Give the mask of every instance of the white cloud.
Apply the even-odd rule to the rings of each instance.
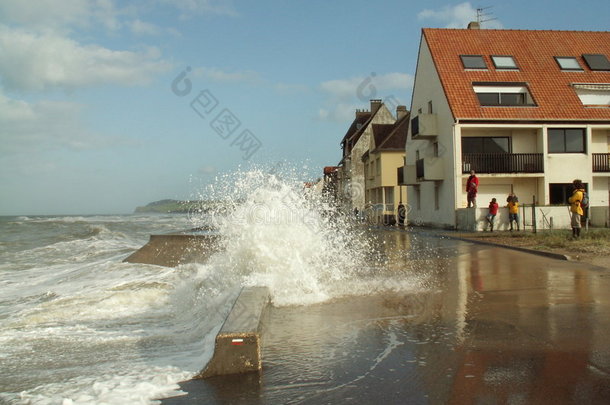
[[[138,52],[113,50],[96,45],[82,45],[71,39],[51,33],[37,34],[22,30],[11,29],[0,25],[0,76],[6,89],[37,91],[55,88],[71,89],[78,87],[111,83],[126,85],[139,85],[148,83],[154,75],[168,71],[172,67],[169,63],[160,59],[159,49],[151,48]]]
[[[252,71],[247,71],[229,72],[216,68],[199,67],[199,68],[194,69],[193,74],[197,77],[203,77],[214,82],[231,83],[236,83],[259,84],[264,82],[259,73]]]
[[[182,12],[182,17],[187,18],[193,14],[214,14],[232,16],[236,16],[237,13],[233,5],[233,0],[158,0],[160,3],[169,5],[176,8]]]
[[[413,77],[408,74],[395,72],[382,75],[374,73],[366,77],[357,77],[346,79],[330,80],[320,84],[320,89],[325,93],[338,100],[348,100],[356,98],[363,102],[368,102],[369,99],[379,98],[383,98],[383,93],[387,93],[392,90],[405,90],[411,88],[413,81]]]
[[[9,24],[18,24],[33,29],[47,31],[65,31],[72,27],[85,28],[98,23],[111,30],[118,30],[121,25],[118,17],[125,11],[116,8],[112,0],[28,0],[26,1],[6,1],[0,2],[0,21]]]
[[[381,75],[374,73],[366,77],[357,77],[327,81],[320,84],[319,89],[325,95],[324,106],[318,112],[318,119],[344,122],[353,119],[355,109],[368,107],[370,99],[385,99],[390,107],[397,102],[401,103],[402,96],[413,86],[413,76],[404,73],[394,72]]]
[[[157,35],[162,31],[156,25],[149,23],[143,21],[139,19],[137,19],[130,22],[129,25],[131,32],[137,35]]]
[[[445,6],[437,10],[425,9],[418,13],[418,19],[423,20],[431,20],[436,21],[444,25],[445,28],[466,28],[471,21],[476,21],[477,15],[477,10],[468,1],[454,6]],[[482,22],[482,28],[502,28],[502,24],[496,20]]]
[[[0,93],[0,139],[2,143],[0,150],[0,156],[12,155],[59,148],[65,148],[79,150],[116,145],[119,141],[114,137],[106,137],[93,133],[86,129],[80,118],[83,106],[77,103],[54,101],[42,101],[31,103],[9,98]]]

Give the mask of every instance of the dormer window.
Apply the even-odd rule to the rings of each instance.
[[[476,94],[481,106],[535,106],[532,98],[528,90],[526,83],[498,82],[473,82],[473,89]]]
[[[582,56],[591,70],[596,71],[610,71],[610,62],[605,55],[601,54],[583,54]]]
[[[583,69],[575,57],[555,57],[556,62],[557,62],[561,69],[561,70],[568,71],[583,71]]]
[[[573,83],[572,86],[584,106],[593,107],[610,107],[610,83]]]
[[[465,69],[482,69],[486,70],[487,66],[484,60],[482,55],[460,55],[461,60],[463,65]]]
[[[496,69],[518,70],[518,68],[513,57],[511,56],[493,56],[492,54],[491,58],[493,62]]]

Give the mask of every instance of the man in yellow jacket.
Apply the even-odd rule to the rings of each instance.
[[[584,196],[585,190],[584,186],[581,180],[573,180],[574,191],[567,201],[570,203],[571,223],[573,238],[577,238],[580,237],[581,225],[581,218],[584,214],[581,204]]]
[[[510,231],[513,231],[513,220],[515,223],[518,232],[520,230],[519,223],[519,218],[518,214],[519,210],[519,201],[516,195],[512,191],[507,198],[508,205],[507,205],[509,213],[509,219]]]

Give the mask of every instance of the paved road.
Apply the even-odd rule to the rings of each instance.
[[[420,233],[387,231],[377,233],[380,253],[387,261],[379,271],[395,273],[387,279],[390,286],[393,279],[403,286],[397,292],[339,299],[313,306],[272,308],[265,325],[264,370],[262,374],[184,383],[188,396],[165,400],[164,404],[202,403],[233,404],[345,404],[610,404],[610,272],[579,263],[565,262],[524,253],[445,239]],[[404,279],[413,281],[413,289],[404,288]]]

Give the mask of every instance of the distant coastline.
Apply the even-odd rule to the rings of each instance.
[[[144,206],[138,206],[133,213],[187,213],[195,211],[208,211],[214,204],[213,202],[201,201],[185,201],[168,199],[164,199],[150,203]]]

